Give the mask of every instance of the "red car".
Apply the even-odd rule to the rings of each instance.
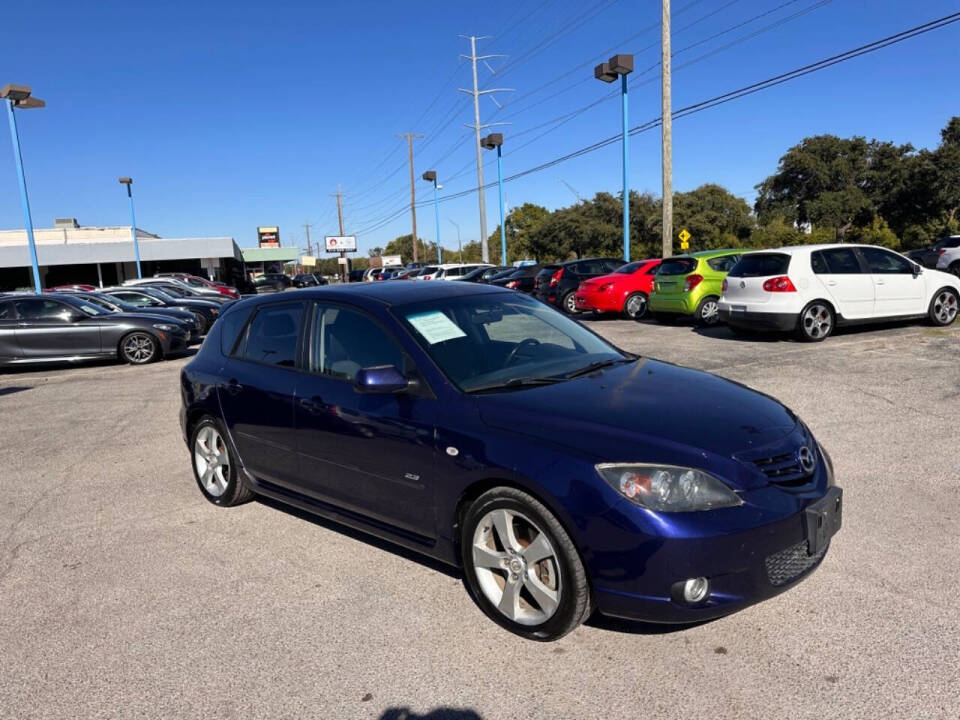
[[[581,311],[593,311],[597,313],[615,312],[620,313],[631,319],[639,319],[646,314],[648,298],[653,284],[655,272],[661,263],[661,259],[647,259],[628,263],[610,274],[586,280],[581,283],[575,294],[576,308]]]
[[[219,293],[235,299],[239,298],[240,294],[237,289],[219,282],[213,282],[205,278],[187,273],[158,273],[154,277],[171,277],[179,280],[197,288],[205,288],[215,290]]]
[[[98,289],[95,286],[87,284],[67,284],[65,285],[60,285],[44,290],[47,293],[51,292],[70,291],[79,291],[92,292]]]

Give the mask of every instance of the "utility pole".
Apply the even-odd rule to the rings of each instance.
[[[407,133],[403,134],[398,134],[397,137],[407,139],[410,176],[410,186],[412,230],[413,262],[418,261],[418,241],[416,223],[415,196],[415,186],[413,156],[413,148],[412,143],[415,138],[419,139],[425,137],[421,134]]]
[[[310,234],[310,230],[312,225],[308,222],[304,224],[306,235],[307,247],[307,251],[308,255],[313,256]]]
[[[673,253],[673,220],[672,161],[672,118],[671,95],[671,59],[670,0],[662,0],[662,244],[662,254],[664,258],[671,257]]]
[[[489,262],[489,249],[487,243],[486,213],[481,142],[481,132],[483,128],[506,123],[494,123],[490,125],[480,125],[479,99],[481,95],[512,90],[504,88],[496,88],[480,91],[478,85],[477,61],[484,61],[490,58],[505,56],[498,54],[476,56],[476,41],[485,37],[470,36],[471,52],[469,56],[463,55],[459,57],[471,60],[472,68],[472,90],[459,88],[460,92],[472,95],[474,108],[474,123],[465,125],[474,129],[477,167],[478,191],[482,260],[485,264]]]
[[[343,194],[339,183],[337,192],[334,196],[337,202],[337,210],[339,231],[339,235],[343,237],[344,233],[342,207],[342,200]],[[348,280],[348,267],[345,261],[340,266],[342,282],[346,283]],[[346,259],[346,251],[340,251],[340,257]]]

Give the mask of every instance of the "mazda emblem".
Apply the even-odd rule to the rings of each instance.
[[[797,453],[797,458],[802,469],[807,474],[812,473],[815,467],[815,458],[813,452],[806,446],[802,446]]]

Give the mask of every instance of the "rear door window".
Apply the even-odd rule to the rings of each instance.
[[[718,272],[728,272],[736,265],[739,256],[735,255],[728,255],[730,256],[725,256],[710,258],[706,261],[709,267]]]
[[[862,270],[857,256],[853,249],[849,248],[835,248],[820,251],[828,274],[861,274]],[[819,272],[815,268],[814,272]]]
[[[38,321],[54,321],[67,322],[74,314],[69,307],[59,302],[49,300],[31,299],[17,301],[14,303],[20,319]]]
[[[729,272],[730,277],[767,277],[787,274],[791,258],[790,254],[776,253],[745,254],[733,267]]]
[[[296,356],[303,314],[303,302],[261,306],[251,322],[247,335],[244,358],[256,362],[290,368],[296,367]]]
[[[0,303],[0,320],[12,320],[12,309],[9,303]]]
[[[663,261],[657,271],[657,275],[670,276],[675,276],[686,275],[694,271],[697,266],[697,260],[693,258],[672,258]]]
[[[624,265],[623,261],[616,259],[608,259],[600,261],[604,269],[603,272],[613,272]]]

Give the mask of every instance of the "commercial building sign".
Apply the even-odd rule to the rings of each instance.
[[[262,226],[257,228],[258,242],[259,247],[280,247],[279,232],[279,228],[275,226]]]
[[[327,252],[356,252],[357,249],[356,236],[325,236],[325,248]]]

